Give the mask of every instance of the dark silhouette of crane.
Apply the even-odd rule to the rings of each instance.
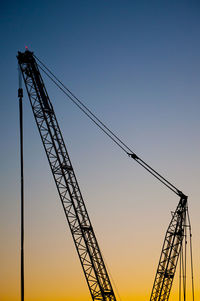
[[[92,300],[116,301],[116,299],[102,255],[90,220],[85,205],[63,138],[56,117],[53,107],[48,95],[39,70],[40,67],[72,101],[127,154],[169,189],[179,196],[180,200],[176,209],[172,214],[172,218],[168,227],[164,241],[150,299],[150,301],[168,301],[178,261],[182,248],[185,231],[188,208],[187,201],[187,197],[178,189],[139,157],[86,107],[73,93],[63,85],[41,61],[31,52],[27,50],[24,52],[18,52],[18,61],[35,119],[43,144],[62,204],[72,235],[85,276],[91,294]],[[41,66],[41,65],[47,70],[45,71]],[[37,61],[41,64],[40,66]]]
[[[179,256],[182,248],[182,244],[185,234],[186,221],[187,213],[187,197],[183,195],[180,200],[175,212],[172,215],[172,219],[168,227],[164,241],[159,262],[155,278],[151,295],[150,301],[165,301],[169,300],[170,293],[178,261]]]
[[[104,262],[90,219],[88,215],[82,195],[75,175],[74,170],[65,145],[56,117],[53,107],[51,103],[37,65],[32,52],[26,50],[23,54],[19,52],[17,57],[23,77],[31,105],[35,119],[43,144],[63,207],[72,235],[76,248],[89,288],[93,300],[116,301],[115,295]]]

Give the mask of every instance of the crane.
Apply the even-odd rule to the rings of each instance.
[[[180,198],[177,208],[172,214],[171,220],[166,232],[157,270],[150,298],[150,301],[168,301],[181,251],[183,250],[183,240],[186,235],[186,221],[189,221],[188,208],[188,197],[143,160],[138,156],[100,120],[67,88],[53,74],[32,52],[27,49],[24,53],[18,51],[18,62],[24,81],[34,116],[56,185],[61,201],[72,235],[85,276],[91,294],[92,300],[112,301],[116,299],[102,255],[79,187],[70,158],[67,151],[52,104],[50,100],[40,73],[39,68],[44,72],[98,127],[131,158],[135,161]]]
[[[150,301],[165,301],[169,300],[170,293],[178,261],[180,253],[182,248],[182,244],[185,234],[186,217],[187,205],[187,196],[182,195],[177,207],[174,213],[172,213],[172,218],[168,227],[165,237],[158,266],[155,278],[151,295]]]
[[[91,295],[92,300],[116,301],[116,299],[109,277],[95,234],[79,187],[72,164],[65,145],[53,107],[48,95],[37,65],[32,52],[27,50],[23,53],[19,51],[17,58],[23,77],[30,102],[35,119],[49,163],[53,177],[55,181],[58,192],[71,232],[75,245]]]

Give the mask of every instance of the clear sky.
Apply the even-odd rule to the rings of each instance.
[[[20,301],[20,191],[18,101],[17,97],[18,81],[16,54],[18,50],[24,51],[26,45],[53,70],[58,77],[143,158],[189,196],[189,207],[193,231],[193,241],[196,300],[200,300],[200,200],[199,196],[200,162],[199,156],[200,146],[200,35],[200,1],[133,1],[124,0],[32,1],[1,1],[0,7],[1,65],[1,101],[0,120],[1,126],[0,215],[0,301]],[[49,95],[54,107],[102,252],[122,301],[145,301],[149,299],[165,233],[171,217],[171,213],[177,206],[179,199],[128,158],[116,147],[44,77]],[[32,114],[28,98],[24,89],[25,215],[25,295],[27,301],[82,301],[91,300],[71,236]],[[178,300],[177,277],[171,295],[171,300]]]

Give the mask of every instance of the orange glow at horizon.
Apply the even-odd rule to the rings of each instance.
[[[192,229],[192,241],[194,273],[195,301],[200,301],[200,199],[199,195],[200,179],[200,33],[200,1],[117,1],[113,0],[89,1],[35,1],[1,1],[0,20],[1,44],[1,95],[0,102],[1,142],[0,155],[0,301],[20,301],[20,163],[18,77],[16,56],[18,51],[33,52],[61,81],[71,91],[110,129],[141,158],[188,197],[188,207]],[[44,64],[39,63],[42,78],[53,106],[94,231],[118,301],[149,301],[166,231],[180,198],[132,159],[84,115],[72,101],[57,88],[43,71]],[[38,131],[24,83],[22,83],[23,91],[24,158],[25,276],[25,301],[91,301],[91,297],[69,227]],[[179,301],[179,267],[178,263],[169,301]],[[188,236],[187,267],[187,301],[191,301],[191,274]],[[31,73],[23,67],[25,78]],[[37,95],[29,82],[33,98]],[[51,119],[51,111],[44,109]]]

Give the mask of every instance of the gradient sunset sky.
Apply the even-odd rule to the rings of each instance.
[[[17,51],[24,51],[26,45],[88,106],[140,156],[173,183],[189,197],[189,208],[193,233],[193,249],[196,301],[200,299],[200,198],[199,194],[200,176],[200,1],[152,1],[116,0],[32,1],[0,1],[1,67],[1,100],[0,121],[1,125],[0,238],[0,301],[20,301],[20,181],[19,140]],[[145,301],[149,300],[164,237],[172,212],[180,199],[154,179],[110,141],[66,98],[44,77],[47,90],[54,107],[97,238],[108,268],[118,301]],[[31,110],[27,95],[24,88],[24,147],[25,181],[25,301],[91,301],[89,292],[47,161]],[[178,301],[178,273],[173,286],[170,300]],[[190,275],[188,273],[188,301],[191,297]]]

